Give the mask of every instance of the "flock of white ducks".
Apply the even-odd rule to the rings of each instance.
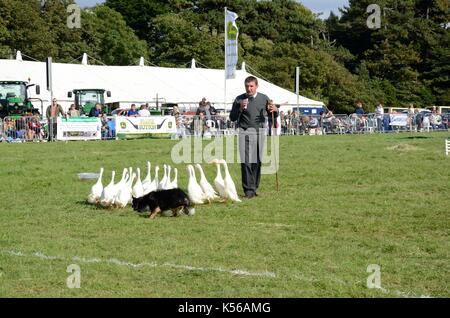
[[[155,166],[154,177],[151,177],[151,163],[147,161],[147,175],[142,181],[140,167],[134,173],[132,167],[123,169],[122,176],[119,182],[115,184],[115,171],[112,170],[111,181],[103,188],[102,180],[104,169],[101,168],[97,181],[92,187],[87,199],[87,203],[100,205],[103,207],[107,207],[123,208],[132,202],[133,197],[138,198],[154,191],[178,188],[178,172],[177,168],[173,168],[174,178],[171,178],[172,166],[164,164],[164,174],[160,181],[158,177],[159,171],[159,166]],[[193,165],[187,165],[187,171],[189,176],[187,190],[190,199],[195,205],[209,203],[220,200],[230,200],[236,202],[241,202],[238,196],[235,185],[228,169],[228,166],[225,160],[214,159],[211,163],[216,165],[217,173],[214,183],[215,189],[208,181],[200,164],[195,165],[200,175],[200,179],[198,183]],[[223,164],[225,178],[222,177],[221,168]],[[136,181],[133,186],[134,179]]]

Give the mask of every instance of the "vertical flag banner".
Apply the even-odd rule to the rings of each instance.
[[[238,60],[238,28],[236,22],[238,16],[236,13],[229,11],[225,8],[225,79],[235,79],[235,73],[236,67]]]

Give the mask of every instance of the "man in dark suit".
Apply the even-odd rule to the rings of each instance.
[[[265,134],[265,118],[267,114],[270,118],[273,111],[274,117],[278,117],[278,109],[274,104],[270,103],[270,99],[265,95],[261,93],[257,93],[258,81],[256,77],[250,76],[245,79],[245,93],[236,97],[230,115],[230,121],[238,121],[239,131],[239,147],[241,164],[242,184],[245,195],[248,199],[257,196],[256,191],[259,186],[261,173],[261,163]]]

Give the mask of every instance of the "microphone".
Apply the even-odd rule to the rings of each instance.
[[[244,97],[243,102],[245,105],[243,109],[244,110],[246,110],[248,105],[249,97],[252,97],[250,96],[246,93],[245,94],[245,99]]]

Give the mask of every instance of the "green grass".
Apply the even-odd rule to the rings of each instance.
[[[0,297],[348,297],[449,296],[450,159],[444,156],[444,140],[448,133],[414,134],[282,137],[280,153],[280,192],[275,191],[275,175],[263,176],[258,197],[241,203],[215,204],[198,206],[194,217],[147,219],[133,212],[129,207],[122,210],[104,210],[84,203],[93,182],[78,181],[77,172],[96,172],[101,165],[105,168],[104,184],[108,183],[112,168],[120,175],[123,167],[138,166],[145,170],[147,159],[154,164],[170,163],[170,151],[177,141],[163,140],[149,140],[28,144],[0,144]],[[384,291],[366,288],[367,268],[371,264],[381,265],[381,283]],[[77,263],[81,269],[81,289],[70,289],[66,287],[67,267]],[[229,164],[230,170],[241,196],[239,164]],[[187,175],[184,164],[179,164],[179,185],[184,189],[187,184]],[[211,183],[216,173],[213,166],[203,165]],[[231,272],[239,270],[261,275],[249,276]],[[135,264],[149,263],[141,267],[124,266],[124,262]],[[57,259],[48,259],[35,252]]]

